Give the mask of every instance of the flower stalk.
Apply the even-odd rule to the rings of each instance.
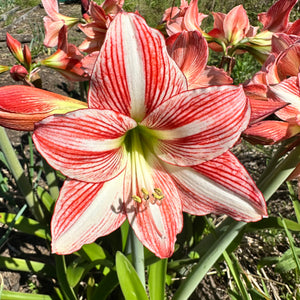
[[[135,234],[133,230],[131,228],[130,233],[130,237],[132,253],[132,259],[133,265],[135,269],[144,288],[145,288],[145,273],[144,254],[144,249],[143,245],[138,239]]]

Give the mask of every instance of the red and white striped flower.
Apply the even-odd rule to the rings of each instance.
[[[79,249],[83,244],[88,243],[115,230],[127,219],[141,242],[160,258],[172,256],[177,234],[183,229],[182,211],[198,215],[210,213],[225,213],[238,220],[257,221],[267,214],[264,199],[245,169],[228,149],[234,145],[249,122],[250,115],[249,104],[241,86],[216,86],[202,89],[188,90],[186,78],[168,54],[163,36],[157,31],[148,27],[143,18],[135,14],[119,13],[111,23],[93,70],[88,98],[88,108],[46,118],[36,124],[33,139],[38,150],[52,166],[68,177],[57,201],[52,221],[52,251],[61,254],[71,253]]]

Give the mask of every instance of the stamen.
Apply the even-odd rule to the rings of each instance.
[[[163,205],[162,204],[162,201],[160,200],[156,200],[156,204],[159,206]]]
[[[142,201],[142,200],[139,196],[135,195],[133,195],[132,198],[132,200],[137,201],[135,202],[141,203]]]
[[[152,195],[156,200],[160,200],[161,201],[164,197],[162,190],[159,188],[154,188],[154,193]]]
[[[144,188],[142,188],[141,191],[143,195],[143,199],[147,201],[148,199],[149,201],[149,192]]]

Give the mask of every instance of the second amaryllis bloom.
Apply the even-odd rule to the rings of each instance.
[[[148,27],[143,18],[135,14],[119,13],[111,23],[92,74],[87,109],[82,109],[62,115],[54,115],[36,123],[33,138],[38,150],[52,166],[68,177],[57,201],[51,225],[52,235],[52,251],[61,254],[71,253],[79,249],[83,244],[88,243],[115,230],[127,219],[141,242],[159,257],[164,258],[172,255],[177,234],[182,230],[183,223],[182,212],[201,215],[213,212],[220,214],[225,213],[238,220],[256,221],[267,215],[265,200],[245,169],[228,149],[234,145],[249,122],[250,115],[249,104],[241,87],[225,86],[188,90],[186,78],[168,54],[163,36],[157,31]]]

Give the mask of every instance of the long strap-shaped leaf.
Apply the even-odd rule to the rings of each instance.
[[[134,268],[128,259],[121,252],[117,252],[116,257],[116,268],[119,281],[123,294],[126,300],[148,300],[146,292]]]
[[[52,300],[55,299],[48,295],[40,294],[24,293],[8,291],[4,290],[1,295],[1,300]]]
[[[33,214],[37,220],[42,221],[44,217],[43,211],[36,201],[35,197],[33,193],[32,187],[27,178],[23,169],[11,144],[4,128],[0,126],[0,148],[2,151],[20,190],[25,198],[27,203]]]
[[[237,236],[246,224],[247,223],[241,222],[232,221],[232,223],[226,232],[222,235],[213,243],[211,247],[211,251],[208,251],[204,254],[186,280],[181,284],[179,288],[174,295],[173,300],[179,300],[188,299],[199,283],[209,270],[230,244]]]

